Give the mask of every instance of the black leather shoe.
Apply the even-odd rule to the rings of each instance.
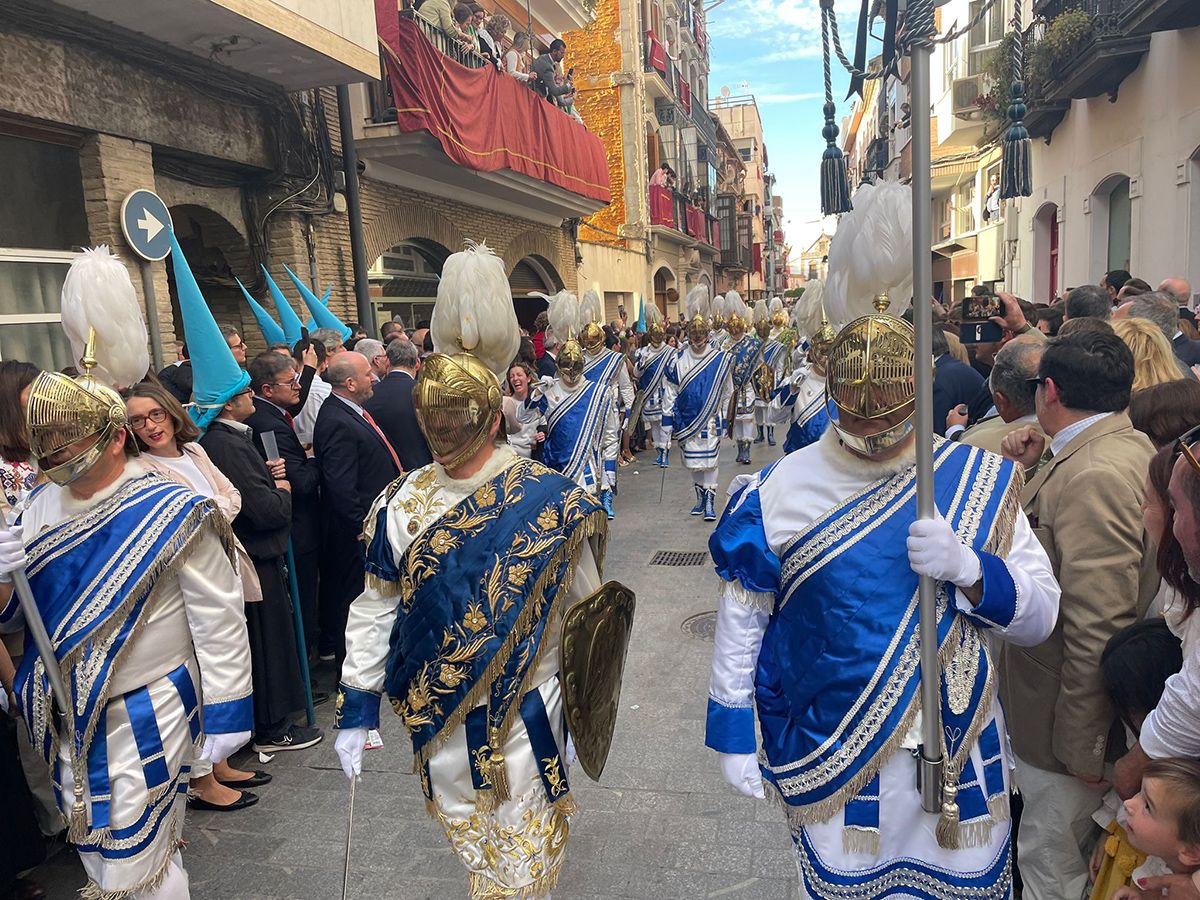
[[[238,781],[228,781],[217,778],[217,781],[224,786],[237,790],[241,790],[249,788],[260,787],[271,782],[273,777],[271,774],[262,771],[254,770],[252,778]]]
[[[239,798],[231,804],[225,805],[214,804],[197,796],[189,796],[187,803],[189,809],[194,810],[222,812],[231,812],[247,808],[256,804],[260,800],[257,795],[249,791],[242,791]]]

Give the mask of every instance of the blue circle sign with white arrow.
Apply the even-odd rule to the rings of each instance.
[[[124,199],[121,210],[121,224],[124,237],[133,251],[147,261],[163,260],[171,251],[169,234],[172,227],[172,222],[167,206],[153,191],[143,189],[132,192]]]

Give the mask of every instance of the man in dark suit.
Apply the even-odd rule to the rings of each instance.
[[[268,351],[257,356],[248,366],[254,397],[254,411],[246,421],[252,430],[260,451],[267,458],[262,434],[274,434],[279,456],[285,463],[286,479],[291,487],[292,520],[291,541],[306,642],[309,652],[316,646],[318,632],[317,607],[318,553],[320,546],[320,510],[319,501],[320,471],[315,460],[306,454],[297,436],[289,409],[295,405],[300,392],[300,382],[293,359],[274,351]]]
[[[255,412],[250,388],[232,397],[199,441],[211,459],[242,495],[242,507],[232,527],[253,562],[262,590],[262,601],[245,604],[251,656],[256,751],[269,753],[307,748],[322,740],[321,730],[293,723],[290,717],[305,707],[305,694],[294,635],[294,617],[284,574],[284,565],[292,520],[290,488],[283,466],[276,460],[269,467],[255,447],[251,429],[244,423]]]
[[[544,352],[537,366],[537,374],[541,377],[556,377],[557,371],[556,355],[559,345],[558,340],[552,331],[547,330],[544,334]]]
[[[158,378],[163,387],[167,389],[183,405],[190,403],[193,386],[192,364],[188,356],[187,346],[185,342],[177,342],[177,360],[163,369],[158,374]]]
[[[945,435],[948,412],[961,404],[970,404],[979,392],[983,382],[982,376],[974,369],[951,356],[946,335],[941,329],[934,327],[933,332],[933,349],[935,360],[933,395],[933,423],[935,432],[939,435]]]
[[[566,55],[566,43],[560,39],[554,39],[547,51],[539,55],[530,66],[535,79],[532,84],[534,90],[544,98],[557,105],[560,97],[573,92],[574,88],[568,82],[561,85],[556,84],[557,65]]]
[[[375,420],[397,453],[404,470],[409,471],[431,463],[432,457],[418,423],[413,402],[413,390],[418,367],[418,355],[416,347],[409,341],[394,340],[385,348],[390,369],[387,375],[375,384],[372,397],[364,404],[364,408]]]
[[[1192,376],[1190,366],[1200,364],[1200,341],[1189,340],[1183,333],[1179,323],[1179,308],[1173,296],[1163,292],[1149,292],[1138,296],[1129,301],[1125,313],[1131,318],[1143,318],[1155,323],[1172,344],[1173,351],[1185,376]]]
[[[345,654],[345,627],[349,606],[363,588],[365,550],[362,539],[364,521],[376,496],[401,473],[399,457],[371,415],[362,407],[371,397],[373,388],[368,360],[359,353],[338,353],[329,360],[325,374],[333,393],[322,405],[313,432],[314,453],[321,473],[324,529],[319,590],[319,614],[322,658],[333,653],[339,666]]]

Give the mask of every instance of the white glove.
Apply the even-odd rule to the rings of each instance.
[[[935,518],[914,521],[910,527],[907,546],[910,565],[914,572],[964,588],[974,586],[982,577],[981,563],[975,551],[962,543],[946,520],[939,515]]]
[[[23,534],[21,526],[14,525],[7,528],[0,528],[0,582],[7,583],[11,582],[11,573],[25,566],[27,559],[23,542]]]
[[[343,770],[347,777],[351,779],[361,775],[363,754],[368,735],[368,728],[347,728],[339,729],[335,742],[335,748]]]
[[[749,797],[761,799],[765,797],[758,760],[756,754],[736,754],[718,753],[723,776],[727,782],[739,792]]]
[[[566,758],[568,767],[573,766],[577,760],[577,751],[572,737],[569,733],[567,736],[566,749]]]
[[[218,734],[205,734],[203,744],[199,752],[199,758],[213,763],[217,763],[225,760],[250,741],[252,736],[250,731],[236,733]]]

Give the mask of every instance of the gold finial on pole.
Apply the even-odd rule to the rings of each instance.
[[[886,312],[890,304],[890,299],[886,290],[876,295],[873,304],[878,313],[882,314]]]

